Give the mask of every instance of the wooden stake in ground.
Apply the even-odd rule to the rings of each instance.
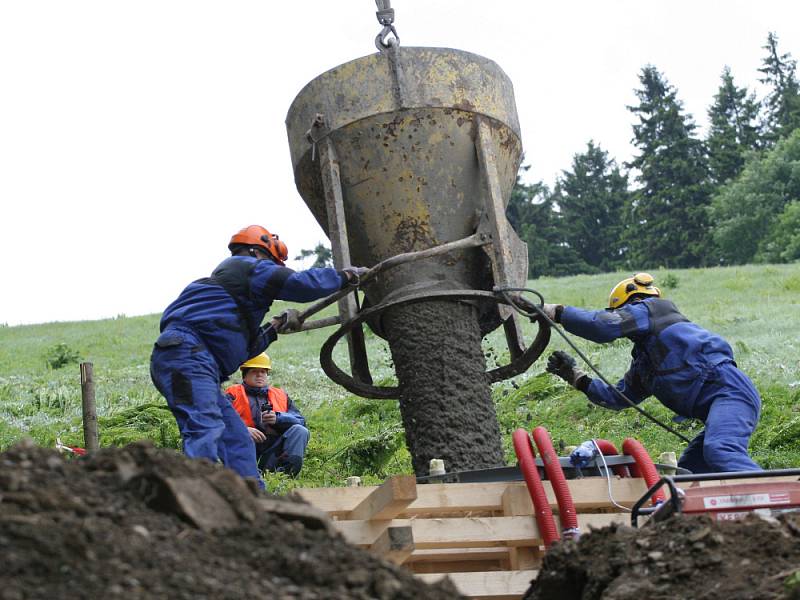
[[[93,375],[93,364],[89,362],[80,363],[82,403],[82,410],[84,441],[87,452],[91,452],[97,450],[99,445],[95,397],[95,391]]]

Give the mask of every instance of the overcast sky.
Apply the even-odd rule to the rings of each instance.
[[[373,40],[378,31],[373,0],[240,1],[174,0],[0,0],[0,267],[0,323],[10,324],[99,318],[160,312],[190,280],[206,276],[225,255],[230,235],[246,224],[261,223],[287,242],[291,256],[326,239],[295,190],[284,123],[291,100],[310,79],[339,64],[375,52]],[[563,1],[557,2],[393,0],[402,45],[452,47],[480,54],[496,61],[513,80],[530,178],[551,183],[592,138],[621,163],[631,157],[631,113],[639,69],[650,62],[666,75],[701,128],[724,66],[729,64],[738,84],[755,87],[767,32],[777,32],[781,49],[800,59],[800,4],[795,1]]]

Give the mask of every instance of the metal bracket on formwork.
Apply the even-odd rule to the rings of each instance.
[[[334,267],[340,269],[351,265],[344,205],[339,166],[335,148],[329,134],[324,115],[316,114],[308,135],[310,141],[320,150],[320,166],[327,210],[329,235],[331,243]],[[355,378],[369,384],[373,383],[369,368],[363,330],[360,325],[350,331],[347,338],[351,370]],[[348,294],[338,301],[339,315],[342,322],[346,322],[355,318],[358,312],[355,294]]]
[[[487,251],[491,260],[495,287],[514,287],[511,278],[511,267],[512,255],[509,241],[511,237],[511,227],[505,216],[505,210],[497,167],[497,159],[489,125],[483,117],[477,117],[476,148],[481,176],[486,188],[485,216],[489,221],[488,226],[493,238],[492,249]],[[500,304],[498,307],[503,324],[507,342],[512,358],[520,356],[525,350],[522,333],[518,317],[509,306]]]

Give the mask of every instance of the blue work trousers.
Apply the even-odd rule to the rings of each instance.
[[[690,443],[681,456],[678,465],[695,473],[730,472],[757,470],[762,470],[749,456],[748,449],[749,440],[758,422],[761,403],[759,395],[751,380],[732,363],[725,363],[714,367],[714,372],[701,390],[699,401],[709,402],[709,411],[705,421],[705,428]]]
[[[256,461],[255,446],[246,427],[229,400],[221,391],[217,364],[206,348],[194,334],[183,329],[167,328],[158,339],[151,356],[151,377],[155,386],[164,397],[177,422],[182,437],[184,453],[191,458],[205,458],[213,462],[221,461],[224,465],[245,478],[255,478],[263,489]]]
[[[269,440],[264,444],[259,444],[257,448],[258,462],[263,469],[270,471],[283,471],[291,475],[297,475],[302,468],[305,451],[310,437],[308,429],[300,424],[291,425],[277,440]]]

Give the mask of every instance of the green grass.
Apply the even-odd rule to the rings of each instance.
[[[52,370],[46,361],[59,343],[94,365],[101,445],[120,445],[144,437],[161,446],[177,448],[180,441],[175,423],[149,378],[149,354],[158,332],[158,315],[99,321],[0,327],[0,450],[27,436],[44,446],[54,446],[58,437],[66,444],[82,445],[80,381],[77,363]],[[753,379],[763,398],[762,419],[750,445],[754,458],[765,467],[800,467],[800,264],[658,271],[652,275],[671,286],[663,291],[692,320],[726,338],[734,348],[739,366]],[[410,458],[404,444],[397,402],[357,399],[325,377],[319,365],[319,348],[332,330],[318,330],[283,337],[269,349],[274,364],[273,383],[286,389],[308,418],[312,436],[302,476],[294,481],[279,475],[268,475],[269,488],[282,492],[297,486],[340,485],[348,475],[360,475],[366,483],[376,483],[392,473],[412,472]],[[578,443],[591,437],[606,437],[619,445],[626,436],[637,437],[654,456],[663,451],[682,451],[682,443],[633,411],[612,412],[590,404],[584,396],[543,372],[544,360],[539,360],[527,373],[493,388],[507,459],[514,462],[509,435],[518,427],[547,426],[557,447]],[[609,288],[629,273],[539,279],[528,283],[549,301],[591,308],[604,306]],[[629,361],[630,342],[621,340],[602,346],[572,338],[611,381],[623,375]],[[366,332],[374,380],[389,384],[394,378],[388,347],[382,340]],[[503,335],[498,330],[483,340],[488,363],[508,361]],[[668,422],[673,414],[652,398],[642,405],[660,419]],[[688,422],[675,426],[689,438],[701,429],[698,423]],[[341,343],[334,354],[338,364],[347,368],[347,348]],[[569,347],[555,333],[548,352]],[[534,326],[523,326],[529,340],[534,333]],[[286,307],[277,302],[272,315]]]

